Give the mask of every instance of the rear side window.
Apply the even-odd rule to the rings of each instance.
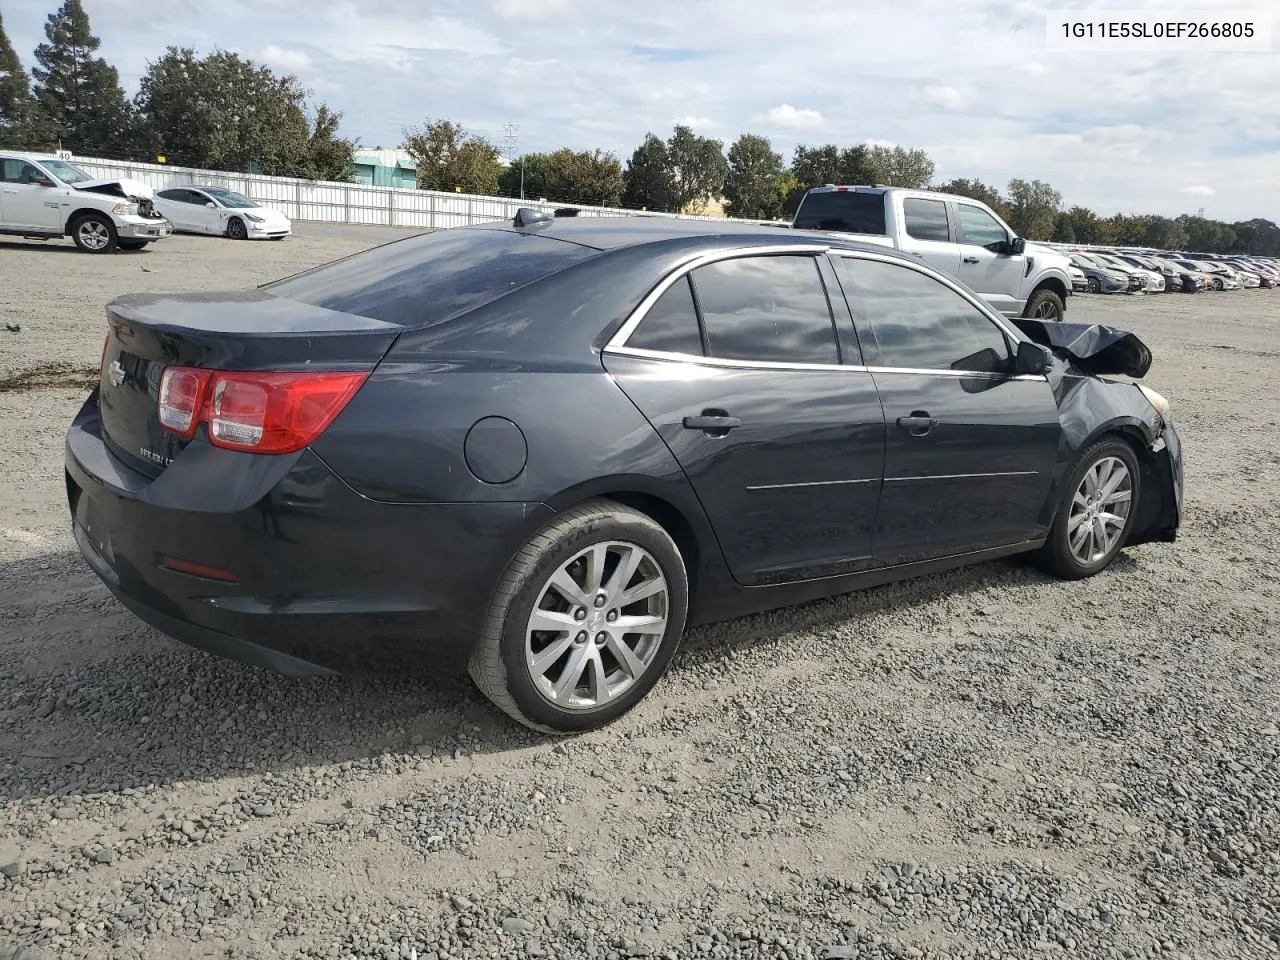
[[[703,355],[703,345],[689,278],[683,277],[664,292],[646,314],[644,318],[627,340],[627,346],[651,350],[699,356]]]
[[[794,228],[849,232],[881,236],[887,235],[883,193],[875,193],[827,190],[807,193],[802,201],[793,224]]]
[[[487,228],[458,228],[421,235],[376,247],[289,278],[264,285],[263,289],[274,295],[312,305],[410,327],[427,325],[456,315],[596,255],[595,249],[550,238]]]
[[[850,298],[858,323],[870,325],[879,346],[882,366],[913,369],[1003,373],[1011,368],[1008,340],[996,325],[972,304],[949,287],[918,271],[891,263],[842,257],[839,261],[846,293]]]
[[[950,238],[945,203],[937,200],[918,198],[908,198],[903,200],[905,227],[908,235],[916,239],[931,241],[949,242]]]
[[[692,276],[706,334],[709,355],[716,358],[769,362],[840,364],[840,359],[830,307],[814,257],[782,255],[738,258],[711,264],[694,270]]]

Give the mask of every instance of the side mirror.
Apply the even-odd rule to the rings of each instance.
[[[1025,239],[1018,237],[1012,237],[1007,244],[1007,250],[1010,255],[1021,255],[1025,252],[1026,243]]]
[[[1031,375],[1036,376],[1045,374],[1052,367],[1053,355],[1049,349],[1041,345],[1028,341],[1019,341],[1015,361],[1015,372],[1019,375]]]
[[[54,181],[48,178],[40,176],[31,176],[28,181],[31,184],[44,187],[54,187],[55,185]]]
[[[211,201],[207,201],[205,205],[208,208],[212,209],[216,209],[216,204]]]

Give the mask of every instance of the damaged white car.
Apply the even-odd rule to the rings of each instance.
[[[135,251],[174,232],[171,223],[155,210],[153,189],[138,181],[127,179],[96,179],[68,161],[55,157],[0,150],[0,233],[44,240],[69,236],[80,250],[91,253],[109,253],[118,249]]]

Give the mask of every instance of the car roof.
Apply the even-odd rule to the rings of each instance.
[[[700,220],[666,217],[617,215],[592,217],[562,217],[518,231],[508,219],[461,229],[495,230],[513,232],[526,232],[606,251],[651,244],[672,242],[706,240],[709,247],[740,246],[795,246],[819,244],[832,248],[899,256],[892,248],[878,244],[846,240],[829,232],[793,229],[785,223],[775,226],[727,220]],[[901,257],[909,262],[919,262],[914,258]]]

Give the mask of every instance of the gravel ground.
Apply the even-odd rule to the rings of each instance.
[[[291,681],[186,649],[143,626],[114,602],[74,554],[63,503],[61,438],[100,354],[103,302],[121,292],[249,285],[398,235],[388,230],[307,226],[283,244],[178,237],[142,254],[86,258],[61,245],[0,243],[0,642],[0,946],[0,956],[162,958],[730,957],[827,958],[1062,957],[1260,958],[1280,956],[1280,579],[1272,554],[1280,529],[1280,292],[1074,299],[1071,316],[1134,329],[1156,353],[1150,383],[1170,397],[1187,453],[1187,518],[1178,544],[1137,547],[1093,580],[1063,585],[1009,560],[694,631],[668,677],[637,710],[609,729],[559,743],[534,738],[495,714],[463,678]]]

